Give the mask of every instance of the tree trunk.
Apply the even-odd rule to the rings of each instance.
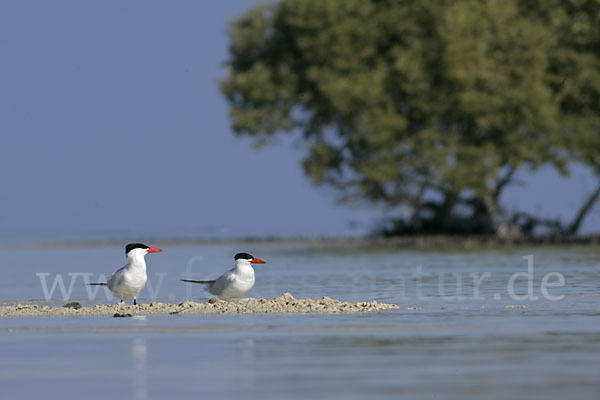
[[[495,229],[495,233],[498,237],[511,240],[522,236],[522,232],[519,226],[509,218],[500,204],[500,197],[504,189],[511,183],[516,172],[516,168],[511,165],[505,175],[501,178],[498,181],[495,188],[489,196],[485,196],[485,204],[490,215],[490,225]]]
[[[573,221],[564,232],[570,235],[573,235],[577,233],[579,229],[581,224],[586,216],[593,207],[596,202],[600,197],[600,183],[595,191],[589,196],[587,200],[577,214]]]
[[[452,212],[454,208],[459,197],[455,192],[448,191],[445,198],[443,203],[437,211],[436,219],[440,227],[440,230],[444,233],[450,233],[451,228],[451,222]]]

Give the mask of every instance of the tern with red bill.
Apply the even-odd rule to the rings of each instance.
[[[108,286],[115,297],[120,298],[122,303],[124,298],[133,298],[133,305],[137,305],[136,297],[145,286],[147,278],[145,255],[149,253],[162,252],[162,250],[157,248],[148,246],[140,243],[132,243],[127,245],[125,250],[128,263],[123,267],[119,269],[112,275],[107,277],[107,283],[91,283],[88,285],[93,285]]]
[[[252,264],[267,264],[264,260],[254,257],[247,253],[239,253],[234,256],[235,262],[235,268],[228,271],[215,280],[207,280],[203,281],[193,280],[181,280],[184,282],[203,284],[208,292],[224,300],[238,300],[242,298],[253,288],[255,281],[255,273]]]

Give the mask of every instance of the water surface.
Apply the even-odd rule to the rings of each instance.
[[[130,318],[89,317],[0,318],[0,382],[4,392],[20,397],[83,398],[129,397],[137,399],[182,398],[229,398],[272,399],[339,398],[420,399],[511,398],[556,399],[570,397],[599,399],[600,393],[600,251],[591,247],[547,247],[470,251],[410,251],[398,249],[373,249],[273,243],[248,243],[243,245],[167,246],[152,242],[166,252],[147,256],[151,286],[142,292],[140,301],[180,301],[185,298],[207,299],[200,287],[187,285],[178,280],[192,272],[196,278],[212,278],[232,266],[235,252],[246,251],[269,262],[257,268],[257,281],[252,297],[274,297],[288,290],[297,298],[327,296],[344,300],[374,300],[397,303],[402,309],[382,313],[338,315],[153,315]],[[92,281],[124,264],[122,246],[72,247],[12,246],[1,248],[0,263],[5,278],[0,283],[1,301],[10,304],[26,300],[46,303],[41,277],[45,277],[48,291],[58,275],[62,278],[66,293],[73,285],[68,297],[89,304],[112,302],[101,290],[92,301],[83,282],[85,273]],[[527,299],[527,278],[516,278],[512,298],[507,285],[514,272],[527,272],[527,255],[534,255],[533,299]],[[548,288],[547,294],[562,300],[547,300],[539,287],[548,273],[561,273],[565,285]],[[48,304],[60,305],[66,302],[58,282]],[[473,283],[487,272],[489,277]]]

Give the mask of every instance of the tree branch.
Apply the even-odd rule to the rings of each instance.
[[[579,211],[574,219],[571,224],[569,224],[567,230],[566,228],[566,233],[572,235],[577,233],[585,217],[593,207],[596,202],[600,197],[600,183],[594,192],[589,196],[587,200]]]
[[[508,171],[505,176],[500,179],[497,183],[493,193],[494,198],[497,202],[503,189],[504,189],[507,184],[511,183],[511,182],[516,171],[515,167],[511,165]]]

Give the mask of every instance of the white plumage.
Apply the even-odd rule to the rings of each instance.
[[[201,284],[205,285],[207,291],[212,294],[224,300],[237,300],[243,298],[253,287],[255,283],[255,273],[252,264],[265,264],[265,261],[254,257],[247,253],[238,253],[235,257],[235,267],[221,275],[218,279],[205,281],[191,280],[181,280],[187,282]]]

